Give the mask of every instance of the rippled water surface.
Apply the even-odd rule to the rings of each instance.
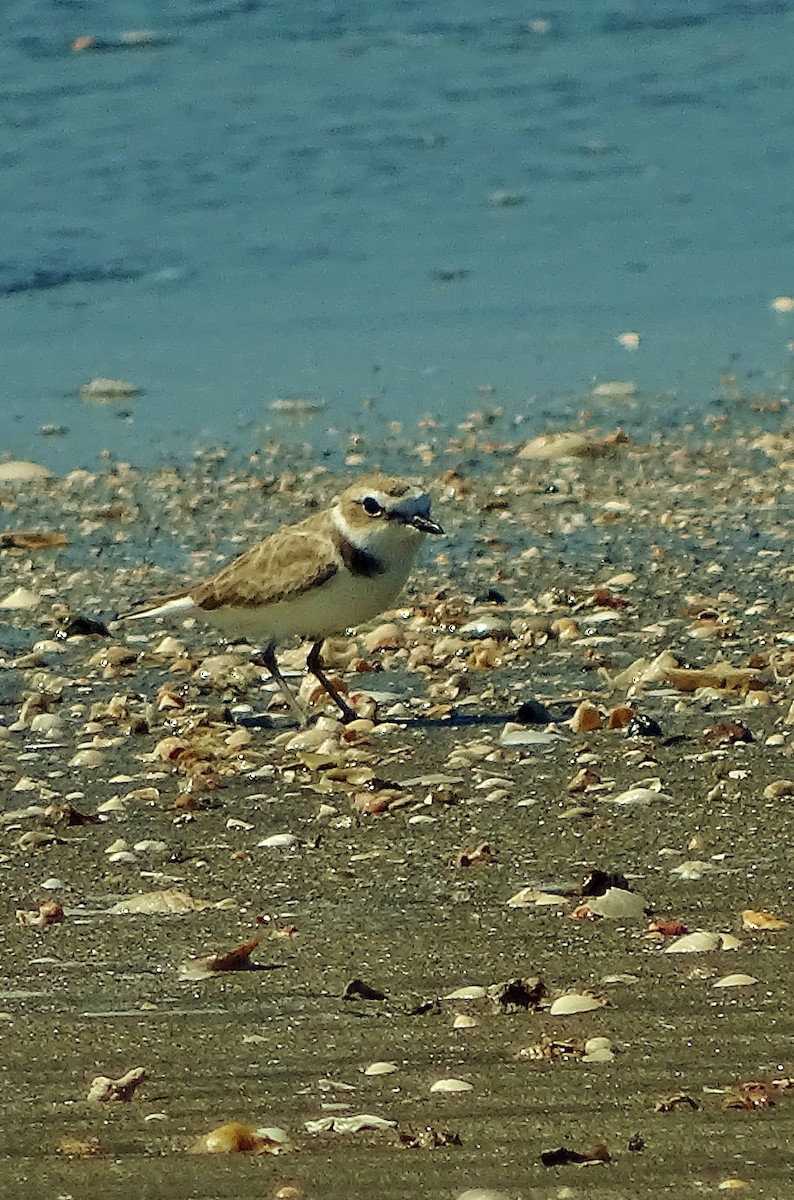
[[[774,297],[794,293],[791,196],[794,90],[790,67],[794,6],[789,0],[674,0],[648,5],[622,0],[561,0],[537,9],[505,0],[422,3],[234,2],[115,3],[110,28],[107,4],[19,0],[8,5],[0,62],[3,134],[0,144],[0,337],[4,366],[0,397],[0,449],[56,466],[91,465],[103,447],[141,463],[186,456],[205,443],[223,439],[244,452],[280,428],[269,407],[279,397],[324,401],[324,410],[299,436],[324,449],[330,427],[346,431],[435,412],[450,421],[483,404],[502,403],[536,431],[576,413],[595,380],[633,379],[647,399],[621,422],[648,418],[664,425],[716,404],[726,369],[759,390],[786,388],[794,319],[769,307]],[[78,399],[79,387],[96,375],[129,380],[141,395],[101,408]],[[121,32],[154,29],[161,44],[112,49]],[[110,48],[74,51],[74,39],[90,36]],[[615,340],[625,331],[640,334],[636,352]]]

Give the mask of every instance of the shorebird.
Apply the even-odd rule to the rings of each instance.
[[[430,518],[430,497],[421,488],[401,478],[375,473],[355,481],[334,500],[331,507],[273,533],[208,577],[183,590],[155,598],[122,615],[120,619],[198,616],[227,637],[244,640],[261,648],[261,662],[276,681],[288,705],[302,726],[308,716],[277,666],[276,646],[284,638],[294,636],[313,641],[306,664],[348,721],[358,716],[322,671],[321,651],[324,638],[354,628],[392,605],[406,581],[425,535],[442,535],[442,527]]]

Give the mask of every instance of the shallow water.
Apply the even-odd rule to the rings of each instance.
[[[322,452],[330,429],[356,430],[432,411],[449,420],[494,399],[538,428],[570,419],[596,379],[632,379],[643,389],[642,417],[665,427],[711,409],[726,369],[774,391],[789,384],[792,317],[773,313],[769,301],[792,292],[791,198],[794,91],[789,59],[794,17],[790,1],[666,0],[647,10],[626,2],[561,0],[536,12],[514,3],[389,3],[377,7],[323,3],[117,3],[109,30],[105,4],[57,5],[40,0],[10,5],[0,62],[4,119],[0,180],[4,251],[0,263],[0,326],[4,365],[0,413],[1,449],[64,468],[95,463],[102,448],[141,464],[187,456],[206,442],[225,441],[245,451],[284,432],[267,407],[277,397],[324,400],[324,414],[297,434]],[[74,38],[149,27],[163,35],[164,44],[135,50],[73,53]],[[136,399],[102,408],[79,401],[78,388],[96,375],[129,380],[143,391]],[[631,354],[614,340],[624,330],[640,334],[639,350]],[[43,438],[44,424],[71,432]],[[499,192],[517,203],[492,203]]]

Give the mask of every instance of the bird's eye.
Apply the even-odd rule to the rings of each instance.
[[[372,496],[367,496],[362,500],[362,505],[366,513],[372,517],[376,517],[382,514],[383,510],[383,506]]]

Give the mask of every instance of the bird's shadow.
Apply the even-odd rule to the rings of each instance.
[[[405,729],[420,730],[501,727],[508,721],[518,721],[522,725],[542,727],[550,722],[546,721],[531,722],[520,721],[515,710],[505,713],[473,712],[462,712],[454,710],[443,716],[424,717],[426,716],[388,718],[393,724]],[[288,730],[294,726],[274,722],[272,717],[267,714],[241,714],[235,717],[235,723],[248,728]],[[557,716],[550,714],[550,720],[563,720],[570,716],[570,711],[567,710]]]

